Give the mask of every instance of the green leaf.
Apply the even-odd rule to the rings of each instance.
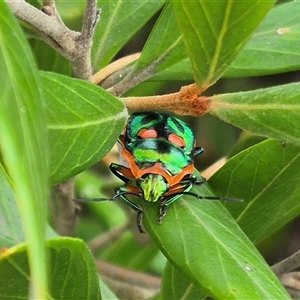
[[[47,291],[46,261],[43,244],[47,206],[48,162],[46,125],[43,106],[43,97],[37,72],[30,48],[17,22],[8,8],[6,3],[2,1],[0,5],[0,78],[1,83],[0,120],[1,155],[8,174],[12,182],[18,205],[27,242],[29,246],[28,252],[31,274],[32,290],[34,297],[44,299]]]
[[[191,63],[189,59],[187,58],[186,58],[181,61],[171,66],[166,69],[159,72],[149,79],[148,81],[152,82],[161,81],[194,81],[194,80]]]
[[[156,222],[158,215],[159,203],[148,203],[144,201],[140,203],[144,209],[144,223],[145,227],[159,248],[170,261],[175,266],[197,286],[214,298],[223,299],[290,299],[286,292],[259,253],[234,221],[222,204],[216,201],[200,200],[185,196],[168,207],[167,213],[161,225]],[[207,183],[193,189],[197,194],[205,196],[211,195]]]
[[[99,161],[113,146],[122,130],[128,117],[126,108],[122,102],[108,92],[90,83],[81,80],[75,79],[52,73],[47,73],[41,72],[44,86],[48,117],[49,138],[51,149],[51,180],[53,184],[67,179],[73,176]]]
[[[206,299],[207,295],[204,291],[200,289],[194,284],[183,274],[170,263],[168,261],[164,270],[162,281],[162,299],[176,299],[195,300],[195,299],[199,300]]]
[[[123,79],[121,84],[124,85],[124,82],[128,82],[128,89],[135,86],[139,83],[174,64],[183,59],[186,58],[186,54],[182,38],[174,13],[172,5],[168,3],[160,15],[144,47],[140,57],[128,75]]]
[[[101,258],[105,261],[137,271],[143,271],[148,270],[150,265],[157,254],[158,250],[154,243],[149,242],[142,245],[140,239],[137,243],[136,237],[131,234],[126,234],[121,236],[105,250],[102,254]],[[144,259],[147,257],[147,260]]]
[[[57,52],[49,46],[43,42],[39,40],[33,40],[35,41],[31,41],[32,46],[37,64],[39,69],[42,70],[46,71],[50,71],[62,74],[69,76],[71,76],[72,73],[71,68],[71,63],[64,58]]]
[[[25,238],[19,211],[13,190],[11,181],[3,167],[1,163],[0,165],[0,218],[1,222],[0,241],[0,248],[5,247],[10,247],[25,241]]]
[[[149,1],[142,0],[134,1],[108,0],[106,1],[102,1],[99,5],[101,12],[100,20],[96,29],[93,41],[92,55],[93,67],[96,70],[107,65],[114,57],[117,53],[132,37],[138,30],[142,28],[145,24],[163,5],[165,1],[161,0]]]
[[[298,2],[290,2],[280,5],[276,5],[268,14],[259,27],[255,32],[250,40],[241,51],[233,62],[228,68],[223,76],[227,77],[234,77],[257,76],[266,75],[298,70],[300,69],[299,49],[300,45],[299,34],[300,7]],[[161,71],[152,78],[151,81],[179,80],[193,80],[192,68],[189,59],[185,59],[169,67],[168,69]]]
[[[210,178],[209,183],[222,195],[244,199],[244,203],[237,205],[227,202],[226,206],[248,237],[256,244],[266,238],[300,214],[300,204],[299,200],[300,192],[300,148],[293,145],[270,139],[262,142],[243,151],[232,158],[215,174]]]
[[[207,1],[203,0],[193,1],[182,1],[174,0],[173,3],[176,14],[185,42],[188,55],[192,63],[195,79],[199,86],[206,88],[210,86],[223,75],[228,66],[233,60],[241,49],[269,10],[275,1],[261,1],[257,0],[249,1],[234,1],[230,0],[224,1]]]
[[[86,5],[86,1],[64,1],[58,0],[60,1],[55,1],[56,6],[61,18],[68,27],[73,29],[74,30],[81,31],[82,27],[82,20],[84,13]]]
[[[118,300],[118,299],[109,288],[103,281],[100,281],[100,286],[102,299],[107,300],[105,299],[110,300]]]
[[[261,89],[252,91],[218,95],[212,97],[212,104],[210,113],[216,116],[222,120],[233,125],[257,134],[282,140],[296,145],[300,145],[300,104],[299,100],[300,94],[300,83],[289,84],[265,89]]]
[[[27,1],[27,2],[34,6],[38,8],[41,8],[42,6],[42,1],[40,0],[31,0]]]
[[[83,299],[92,300],[101,299],[99,285],[99,280],[93,259],[89,250],[85,244],[80,240],[68,238],[61,238],[46,241],[46,247],[48,251],[48,255],[50,264],[49,275],[49,295],[46,299]],[[27,246],[23,245],[14,247],[6,251],[0,258],[0,299],[28,299],[29,285],[29,272],[27,256]]]
[[[10,179],[1,163],[0,165],[0,218],[1,222],[0,241],[0,248],[6,248],[11,247],[25,241],[25,237],[19,209],[13,188],[13,184]],[[48,224],[46,227],[46,237],[51,239],[58,236]]]
[[[100,204],[96,202],[88,202],[83,205],[91,212],[93,218],[97,218],[97,225],[101,226],[102,228],[107,230],[110,228],[123,225],[127,222],[127,219],[123,209],[116,203],[112,201],[108,201]],[[100,198],[104,198],[108,196],[107,194],[103,193],[107,188],[108,182],[109,180],[106,176],[101,182],[101,178],[99,178],[99,174],[94,172],[91,170],[86,170],[75,176],[77,177],[75,179],[76,184],[77,198],[79,194],[81,198],[85,199]]]
[[[299,53],[300,41],[299,37],[300,33],[300,6],[298,2],[290,2],[280,5],[276,5],[267,16],[244,49],[242,50],[226,72],[224,76],[234,77],[253,76],[257,76],[282,73],[285,72],[299,70],[300,68],[300,55]]]

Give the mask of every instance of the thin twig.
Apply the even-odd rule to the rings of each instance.
[[[99,236],[88,242],[88,246],[92,252],[96,252],[109,242],[111,242],[118,238],[121,235],[129,228],[129,224],[126,224],[121,226],[113,228],[107,232]]]
[[[158,58],[145,68],[138,72],[135,72],[134,67],[131,71],[124,79],[109,89],[109,91],[113,94],[117,96],[120,96],[132,88],[145,81],[156,73],[157,68],[161,63],[163,59],[164,58]]]
[[[92,82],[95,84],[99,84],[101,81],[105,79],[112,74],[139,58],[141,54],[140,53],[136,53],[136,54],[129,55],[120,59],[115,61],[102,69],[98,72],[94,74],[92,78]]]
[[[94,32],[96,26],[100,16],[100,11],[97,7],[97,0],[87,0],[85,12],[83,20],[83,24],[80,36],[77,42],[78,51],[76,56],[74,56],[73,65],[73,73],[74,77],[84,79],[90,81],[92,81],[91,55],[92,39]]]
[[[73,202],[74,196],[74,178],[72,178],[65,182],[59,184],[55,186],[56,193],[59,198],[58,204],[58,208],[56,213],[54,213],[55,220],[54,221],[55,225],[55,229],[60,235],[67,236],[73,236],[74,230],[78,217],[79,208],[77,204]]]
[[[63,22],[56,8],[55,1],[53,0],[43,0],[43,6],[41,10],[42,10],[42,12],[49,16],[53,17],[55,18],[57,22],[61,24],[61,26],[66,27]]]
[[[277,277],[281,277],[282,275],[287,273],[295,269],[300,266],[300,250],[298,250],[298,251],[287,258],[281,261],[273,266],[272,267],[273,272],[275,273]]]
[[[97,9],[97,1],[93,0],[87,0],[86,4],[86,8],[83,20],[83,22],[81,34],[81,38],[84,43],[90,43],[92,42],[91,38],[93,37],[94,31],[99,20],[100,16],[100,9]]]
[[[215,173],[225,164],[227,159],[224,157],[222,158],[210,166],[206,169],[202,171],[201,170],[201,175],[207,179],[207,180]]]
[[[102,261],[96,260],[96,267],[101,276],[103,280],[115,293],[118,298],[123,299],[148,299],[152,297],[159,292],[161,283],[161,279],[158,277],[138,272],[133,271],[107,263]]]
[[[299,299],[300,297],[300,273],[298,272],[293,272],[285,274],[284,275],[280,277],[280,281],[287,291],[292,298],[293,299]]]
[[[53,7],[55,7],[55,3],[54,0],[43,0],[42,4],[43,2],[43,6],[47,6],[55,8]]]

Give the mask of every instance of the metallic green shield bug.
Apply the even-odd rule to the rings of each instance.
[[[202,153],[204,149],[195,146],[195,140],[193,132],[187,124],[181,120],[173,116],[164,113],[148,112],[134,114],[130,117],[124,130],[119,139],[119,146],[120,150],[121,164],[112,163],[109,168],[117,177],[124,181],[124,185],[115,189],[115,195],[110,199],[92,199],[92,201],[114,200],[118,197],[137,212],[137,222],[138,230],[143,234],[142,223],[142,218],[143,212],[142,207],[129,199],[129,196],[136,196],[143,199],[148,202],[160,202],[160,209],[158,219],[160,223],[166,214],[167,207],[185,194],[201,199],[219,200],[221,197],[205,197],[189,192],[194,184],[201,184],[205,182],[205,177],[198,178],[192,174],[194,170],[194,157]]]
[[[195,147],[195,140],[193,132],[185,122],[173,116],[162,113],[146,113],[134,113],[129,119],[126,127],[119,140],[120,149],[120,153],[122,160],[122,165],[113,163],[110,166],[111,171],[119,178],[125,182],[124,186],[116,188],[115,193],[112,199],[120,198],[137,212],[137,222],[139,231],[144,232],[141,226],[142,214],[142,208],[127,197],[130,195],[135,195],[149,202],[155,202],[160,201],[160,211],[158,221],[161,222],[166,213],[166,208],[183,194],[190,190],[194,184],[200,184],[204,182],[204,178],[198,179],[192,174],[194,170],[194,156],[203,152],[203,149]]]

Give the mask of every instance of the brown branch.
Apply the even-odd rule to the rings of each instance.
[[[272,266],[271,268],[272,270],[279,279],[282,284],[293,299],[299,299],[300,295],[300,272],[290,272],[293,270],[297,269],[300,265],[300,250],[298,250],[298,251],[287,258]]]
[[[218,161],[211,165],[206,169],[202,171],[201,170],[201,175],[207,179],[207,180],[222,167],[223,167],[226,162],[227,159],[224,157],[218,160]]]
[[[92,72],[90,58],[90,51],[92,43],[92,38],[95,27],[99,18],[100,11],[96,7],[97,0],[87,0],[86,9],[84,17],[82,31],[81,33],[70,30],[62,21],[56,10],[55,5],[53,0],[45,0],[43,9],[41,11],[24,1],[7,0],[8,5],[17,18],[33,27],[37,34],[37,36],[48,44],[54,49],[67,59],[71,61],[74,75],[75,77],[91,81]]]
[[[109,90],[111,93],[117,96],[120,96],[132,88],[145,81],[156,73],[156,69],[162,61],[163,60],[162,58],[158,58],[145,68],[139,72],[135,73],[135,72],[127,74],[123,81],[118,82],[112,87]]]
[[[184,115],[199,116],[204,114],[209,111],[211,100],[209,97],[203,96],[198,96],[204,91],[195,84],[193,84],[186,86],[182,87],[179,92],[171,94],[166,95],[143,97],[131,97],[121,98],[124,102],[128,109],[133,112],[140,111],[151,111],[156,110],[173,112],[179,115]]]
[[[74,231],[75,225],[77,221],[78,216],[79,208],[76,203],[73,202],[74,196],[74,178],[73,178],[65,182],[59,184],[55,186],[55,191],[58,198],[56,211],[54,213],[54,227],[57,232],[61,235],[66,236],[72,236]]]
[[[43,0],[42,4],[43,2],[43,7],[48,6],[54,8],[55,8],[55,4],[54,0]]]
[[[298,251],[287,258],[281,261],[273,266],[272,267],[273,272],[275,273],[277,277],[281,277],[282,275],[287,273],[299,267],[300,265],[300,250],[298,250]]]
[[[78,49],[77,56],[74,57],[73,64],[73,73],[74,77],[89,80],[87,81],[92,81],[91,55],[92,40],[94,32],[100,16],[100,11],[97,7],[97,0],[87,0],[86,5],[85,14],[84,14],[82,30],[79,38],[77,41],[77,45]]]
[[[90,47],[92,46],[92,39],[94,32],[95,29],[100,17],[100,12],[101,12],[97,7],[97,1],[93,0],[87,0],[86,4],[86,8],[84,16],[81,34],[81,39],[83,43]]]
[[[94,252],[98,251],[100,249],[108,243],[113,241],[120,237],[128,228],[129,227],[128,224],[126,224],[121,226],[113,228],[107,232],[99,236],[88,242],[88,246],[91,251]]]
[[[280,281],[285,288],[286,290],[292,298],[293,299],[299,299],[300,297],[300,272],[293,272],[285,274],[284,275],[280,277]]]
[[[63,27],[64,25],[64,24],[57,10],[55,5],[55,1],[53,0],[43,0],[43,6],[41,10],[42,10],[42,12],[49,16],[55,17],[57,22],[61,23]]]
[[[76,44],[75,40],[79,37],[79,33],[70,30],[63,24],[57,21],[57,16],[48,15],[41,11],[24,1],[20,1],[8,0],[7,2],[15,16],[24,22],[32,26],[45,41],[46,42],[65,57],[71,60],[76,48]]]
[[[115,61],[102,69],[98,72],[94,74],[92,78],[92,82],[95,84],[98,84],[112,74],[139,58],[141,54],[140,53],[136,53],[136,54],[129,55],[120,59]]]
[[[136,272],[97,260],[96,263],[96,267],[101,276],[103,280],[114,292],[118,298],[123,299],[148,299],[152,297],[159,292],[160,289],[161,279],[157,277],[138,272]]]

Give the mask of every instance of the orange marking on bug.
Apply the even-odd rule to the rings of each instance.
[[[157,174],[163,176],[167,181],[170,187],[171,187],[178,183],[182,180],[182,178],[193,173],[194,169],[194,165],[192,164],[188,165],[182,169],[182,170],[179,174],[173,175],[168,174],[161,163],[157,162],[152,166],[148,168],[141,170],[137,165],[134,159],[134,158],[128,150],[124,148],[122,151],[122,156],[126,159],[128,163],[133,176],[137,179],[142,177],[143,175],[148,174]]]
[[[135,178],[130,169],[126,167],[122,166],[122,168],[117,172],[120,173],[127,178],[131,179],[135,179]]]
[[[128,186],[127,187],[128,191],[133,193],[142,195],[141,191],[138,187]]]
[[[138,136],[143,139],[152,138],[156,138],[157,136],[157,131],[153,129],[143,129],[139,131]]]
[[[170,190],[164,194],[165,197],[172,196],[170,195],[175,195],[179,193],[181,193],[185,191],[186,187],[184,186],[180,183],[177,184],[170,188]]]
[[[168,140],[172,143],[180,147],[185,147],[186,145],[183,139],[177,135],[172,133],[172,135],[171,133],[168,137]]]

